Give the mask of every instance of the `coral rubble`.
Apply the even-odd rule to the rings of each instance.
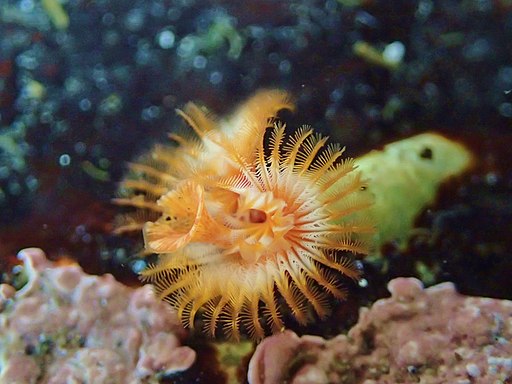
[[[78,382],[97,383],[157,383],[159,377],[170,375],[188,369],[196,359],[195,351],[179,342],[185,335],[174,312],[154,297],[149,287],[133,289],[116,282],[111,275],[97,276],[86,275],[77,264],[60,266],[48,261],[41,250],[33,248],[22,251],[18,254],[24,263],[23,275],[28,280],[19,292],[7,284],[0,285],[0,382],[21,384]]]
[[[248,377],[250,384],[268,384],[286,381],[293,384],[348,383],[383,384],[420,382],[433,384],[438,383],[508,383],[512,378],[512,301],[459,295],[451,282],[424,289],[419,281],[413,278],[397,278],[389,283],[388,288],[391,293],[391,298],[379,300],[369,309],[361,309],[359,322],[348,333],[329,340],[314,336],[299,337],[289,330],[264,340],[257,348],[250,362]]]

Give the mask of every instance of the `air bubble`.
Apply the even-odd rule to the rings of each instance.
[[[63,167],[66,167],[70,165],[71,161],[71,157],[67,154],[62,154],[59,158],[59,165]]]

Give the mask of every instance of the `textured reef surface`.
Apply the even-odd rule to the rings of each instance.
[[[368,384],[421,383],[456,383],[460,384],[481,383],[508,383],[512,377],[512,301],[464,296],[457,293],[452,283],[444,283],[424,289],[420,281],[413,278],[396,278],[387,285],[392,297],[377,301],[369,308],[362,308],[358,323],[345,334],[328,340],[315,336],[298,336],[290,330],[268,338],[257,347],[249,366],[249,384],[291,383],[296,384],[359,383]]]
[[[0,285],[0,382],[17,384],[81,382],[90,383],[157,383],[159,377],[168,376],[187,369],[195,362],[196,354],[190,347],[182,346],[181,342],[186,334],[173,311],[154,296],[148,286],[135,289],[119,284],[111,275],[97,276],[86,275],[76,263],[61,266],[48,261],[41,250],[33,248],[22,251],[18,254],[24,263],[22,274],[26,281],[20,290],[5,284]]]
[[[183,374],[196,363],[196,351],[181,344],[186,334],[180,324],[175,312],[157,299],[147,287],[135,289],[123,286],[108,275],[101,277],[87,275],[74,263],[65,265],[49,262],[40,249],[27,249],[18,254],[25,264],[19,279],[24,279],[24,286],[18,290],[6,284],[0,286],[0,381],[7,383],[58,383],[76,380],[94,383],[124,383],[189,382]],[[361,383],[365,384],[422,382],[435,383],[507,383],[512,376],[512,301],[464,296],[456,292],[452,283],[444,283],[424,289],[420,281],[413,278],[396,278],[387,285],[392,297],[377,301],[369,308],[361,308],[358,322],[348,332],[329,339],[307,335],[300,337],[290,329],[265,339],[257,346],[249,364],[246,381],[251,384],[290,383],[294,384]]]

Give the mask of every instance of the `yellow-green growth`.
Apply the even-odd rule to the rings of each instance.
[[[355,163],[368,184],[368,188],[360,193],[373,194],[375,204],[369,209],[369,213],[377,227],[377,231],[374,237],[375,248],[377,252],[384,243],[396,241],[400,247],[405,247],[407,239],[410,233],[416,218],[427,206],[433,203],[440,185],[449,178],[463,173],[471,166],[473,159],[471,152],[461,144],[446,138],[436,133],[426,133],[388,144],[381,150],[374,150],[356,159]]]
[[[43,8],[48,15],[51,21],[56,28],[62,30],[67,28],[69,24],[69,17],[59,0],[41,0],[41,5],[42,3]]]

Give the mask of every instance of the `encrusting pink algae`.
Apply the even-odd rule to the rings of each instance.
[[[258,345],[249,365],[248,379],[250,384],[271,384],[285,382],[295,384],[359,383],[366,384],[426,383],[433,384],[507,384],[512,378],[512,301],[464,296],[456,292],[453,283],[444,283],[424,289],[420,281],[413,278],[397,278],[388,283],[391,298],[378,300],[371,307],[361,309],[358,323],[345,334],[340,335],[330,340],[308,335],[300,337],[290,330],[268,338]]]
[[[85,274],[77,264],[60,266],[47,260],[41,249],[32,248],[21,251],[18,255],[24,264],[24,273],[28,282],[18,291],[6,284],[0,285],[0,383],[33,384],[56,384],[76,382],[87,383],[157,383],[159,377],[187,370],[196,360],[196,351],[180,344],[186,333],[180,324],[175,312],[155,297],[149,287],[129,288],[116,281],[111,275],[95,276]]]

